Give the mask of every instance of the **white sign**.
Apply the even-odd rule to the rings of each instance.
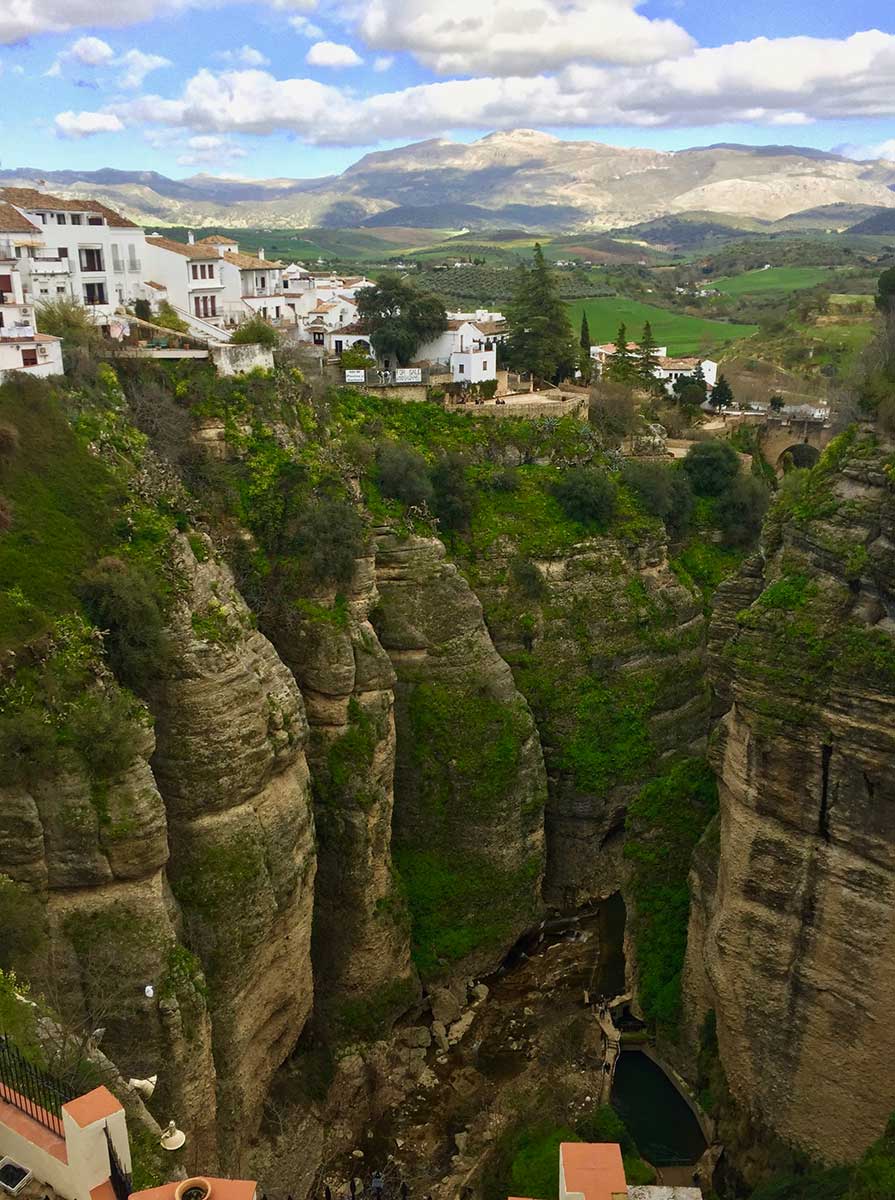
[[[394,382],[398,384],[422,383],[422,372],[421,368],[399,368],[394,371]]]
[[[345,369],[345,383],[364,383],[366,373],[364,369]]]

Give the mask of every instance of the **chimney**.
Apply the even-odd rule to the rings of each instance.
[[[193,231],[188,231],[188,244],[193,245],[195,240]]]
[[[263,260],[265,259],[265,251],[263,247],[258,248],[258,257]]]

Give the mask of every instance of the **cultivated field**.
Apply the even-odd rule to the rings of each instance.
[[[594,297],[573,302],[569,306],[573,329],[577,332],[580,326],[582,312],[586,310],[592,344],[614,341],[620,322],[626,323],[629,340],[638,340],[644,324],[649,320],[656,343],[667,346],[671,355],[692,354],[742,338],[749,337],[757,331],[757,326],[731,323],[687,315],[622,297]]]
[[[781,292],[789,292],[813,287],[829,279],[831,268],[815,266],[795,266],[754,270],[733,276],[723,277],[710,281],[709,285],[726,294],[735,296]]]

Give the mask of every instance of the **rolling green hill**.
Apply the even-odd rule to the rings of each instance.
[[[794,266],[754,270],[733,276],[724,277],[714,280],[711,285],[723,293],[734,296],[750,294],[764,294],[778,292],[790,292],[815,286],[826,281],[829,277],[830,268],[819,266]]]
[[[645,322],[649,321],[656,341],[661,345],[667,345],[669,353],[673,355],[696,353],[710,345],[719,346],[734,340],[751,336],[757,331],[757,326],[712,320],[672,311],[638,301],[619,297],[592,297],[569,304],[574,331],[579,329],[583,310],[587,312],[588,322],[593,344],[614,341],[620,322],[626,323],[629,340],[638,340]]]

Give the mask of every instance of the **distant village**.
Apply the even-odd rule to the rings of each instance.
[[[508,336],[507,320],[499,310],[448,311],[446,329],[418,347],[410,366],[377,357],[359,313],[357,294],[375,283],[364,276],[339,274],[267,259],[263,250],[247,254],[234,239],[216,234],[181,242],[145,230],[99,201],[65,198],[32,188],[0,187],[0,377],[13,370],[44,376],[62,373],[61,339],[38,331],[35,311],[43,304],[64,298],[83,304],[110,340],[130,343],[157,357],[200,355],[227,344],[238,326],[256,317],[268,321],[286,340],[302,343],[322,360],[339,361],[347,351],[359,351],[361,365],[345,366],[344,381],[382,387],[424,385],[438,379],[463,391],[490,383],[498,399],[510,390],[508,372],[498,369],[498,344]],[[670,358],[665,347],[656,347],[654,374],[670,391],[676,381],[700,369],[710,392],[717,377],[717,363],[696,357]],[[179,339],[153,323],[162,312],[174,313],[189,339]],[[615,347],[595,344],[589,348],[593,375],[599,376]],[[240,366],[249,370],[255,359],[243,354]]]

